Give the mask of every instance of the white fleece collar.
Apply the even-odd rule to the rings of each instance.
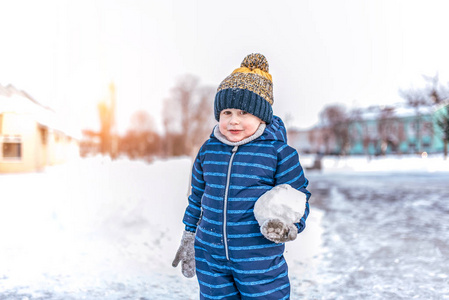
[[[219,125],[214,126],[214,135],[218,140],[227,145],[232,146],[238,146],[246,144],[256,139],[262,135],[266,127],[266,123],[261,123],[255,133],[251,136],[240,141],[236,142],[232,142],[228,140],[227,139],[220,131],[219,129]]]

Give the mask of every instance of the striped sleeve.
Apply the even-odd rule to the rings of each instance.
[[[298,229],[298,233],[302,232],[305,228],[306,224],[306,220],[309,214],[310,209],[309,204],[309,200],[311,193],[307,190],[308,182],[304,175],[304,171],[299,161],[299,156],[296,150],[286,144],[277,149],[278,156],[277,154],[278,159],[276,172],[275,177],[275,185],[288,184],[294,188],[304,193],[306,196],[307,201],[306,202],[305,212],[300,221],[301,222],[295,224]]]
[[[201,201],[204,191],[205,186],[205,182],[203,176],[200,154],[201,154],[201,150],[200,150],[194,162],[192,169],[191,186],[191,190],[190,194],[188,198],[188,205],[185,211],[183,222],[185,225],[185,230],[187,231],[196,232],[197,225],[201,216]]]

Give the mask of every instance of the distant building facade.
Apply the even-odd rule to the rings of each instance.
[[[75,134],[70,134],[56,123],[56,114],[50,109],[41,105],[27,94],[10,85],[5,87],[0,84],[0,173],[30,172],[41,170],[47,166],[62,163],[74,157],[79,156],[79,145],[78,140]]]
[[[290,130],[288,138],[291,144],[301,153],[341,154],[358,155],[408,154],[425,152],[430,153],[438,153],[443,152],[444,145],[441,130],[436,123],[435,117],[439,109],[431,108],[420,109],[419,111],[406,108],[393,108],[389,110],[378,108],[371,108],[352,120],[346,121],[347,135],[345,139],[346,143],[339,142],[339,138],[332,133],[332,128],[316,127],[309,130]]]

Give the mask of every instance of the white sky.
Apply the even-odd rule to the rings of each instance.
[[[0,85],[11,84],[27,92],[38,101],[65,115],[68,122],[77,123],[84,128],[99,129],[97,103],[108,95],[108,84],[113,80],[117,89],[117,120],[119,131],[124,132],[129,127],[131,114],[138,109],[146,109],[159,124],[163,100],[168,97],[178,78],[186,73],[198,76],[203,84],[216,86],[239,65],[245,55],[255,52],[264,54],[269,62],[274,85],[274,113],[284,118],[289,113],[293,117],[291,124],[301,128],[312,127],[318,120],[318,114],[326,104],[337,102],[344,103],[347,107],[402,102],[397,90],[424,86],[422,75],[434,75],[438,72],[442,83],[449,82],[449,44],[447,40],[449,1],[437,1],[389,0],[385,1],[285,0],[280,1],[254,0],[237,1],[185,0],[55,0],[27,1],[3,1],[0,8]]]

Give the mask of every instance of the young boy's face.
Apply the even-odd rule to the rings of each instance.
[[[239,109],[225,109],[220,112],[219,121],[219,130],[229,141],[233,142],[237,142],[242,140],[251,136],[255,133],[259,126],[263,121],[259,118],[251,114]]]

